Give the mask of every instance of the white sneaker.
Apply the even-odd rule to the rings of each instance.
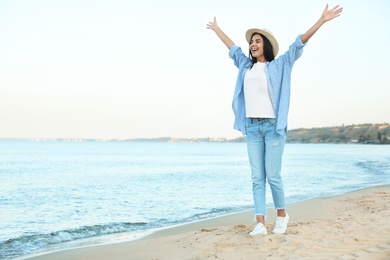
[[[265,235],[267,235],[267,230],[263,223],[258,223],[253,230],[253,231],[248,234],[252,236],[260,234]]]
[[[284,217],[277,217],[276,220],[275,225],[273,231],[274,234],[284,234],[286,232],[288,223],[289,221],[289,216],[286,212],[286,216]]]

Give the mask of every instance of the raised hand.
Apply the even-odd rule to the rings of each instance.
[[[343,8],[338,5],[329,10],[328,9],[328,4],[327,4],[320,18],[305,34],[301,36],[301,41],[304,43],[306,43],[315,33],[323,24],[339,16],[343,9]]]
[[[218,27],[217,23],[216,18],[215,16],[213,22],[209,22],[207,25],[207,29],[210,29],[216,31],[214,30]]]
[[[213,30],[216,34],[228,48],[229,50],[234,44],[234,42],[219,28],[217,24],[216,18],[215,16],[213,22],[209,22],[207,25],[207,29],[209,29]]]
[[[322,14],[322,18],[324,21],[325,22],[333,19],[339,16],[340,16],[341,13],[343,9],[342,7],[339,7],[339,5],[337,5],[331,9],[329,11],[328,8],[328,4],[327,4]]]

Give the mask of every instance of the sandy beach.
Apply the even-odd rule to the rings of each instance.
[[[390,184],[361,190],[332,197],[318,198],[288,205],[287,210],[290,216],[290,223],[285,235],[277,235],[271,234],[275,217],[274,210],[268,210],[268,217],[266,226],[269,234],[252,237],[248,235],[255,225],[253,221],[253,214],[249,212],[234,214],[160,230],[139,240],[112,244],[65,250],[38,256],[29,259],[122,259],[290,259],[390,259]]]

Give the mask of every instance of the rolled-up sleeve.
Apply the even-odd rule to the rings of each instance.
[[[290,45],[289,49],[286,53],[285,57],[290,66],[292,66],[297,59],[301,56],[303,52],[303,47],[308,43],[303,43],[301,39],[302,34],[301,34],[299,35],[298,35],[294,42]]]
[[[243,63],[248,61],[248,57],[243,53],[241,48],[235,45],[231,47],[229,51],[229,57],[234,60],[234,64],[237,68],[241,68],[240,67]]]

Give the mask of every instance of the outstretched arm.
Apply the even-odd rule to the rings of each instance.
[[[315,33],[324,23],[333,19],[339,16],[343,9],[343,8],[338,5],[329,10],[328,9],[328,4],[327,4],[320,18],[305,34],[301,36],[301,41],[304,43],[306,43]]]
[[[230,49],[234,44],[234,42],[219,28],[217,24],[216,18],[215,16],[213,22],[209,22],[207,25],[207,29],[209,29],[213,30],[222,41],[228,48],[230,51]]]

